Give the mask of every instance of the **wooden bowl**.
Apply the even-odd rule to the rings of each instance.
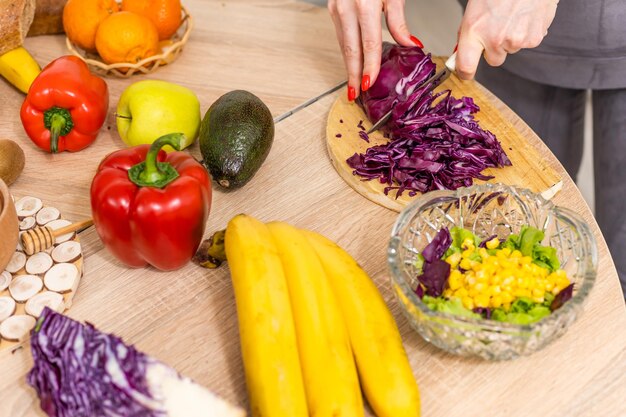
[[[2,272],[8,263],[16,249],[18,238],[18,220],[14,204],[7,186],[4,181],[0,179],[0,272]]]
[[[113,76],[121,78],[128,78],[135,74],[148,74],[154,72],[160,67],[171,63],[176,60],[182,51],[189,38],[193,24],[192,17],[184,6],[182,6],[182,19],[181,24],[178,30],[170,39],[160,42],[161,53],[146,58],[136,63],[125,63],[105,64],[99,55],[84,51],[74,44],[66,36],[66,46],[71,53],[84,61],[96,72],[101,75],[108,76]]]

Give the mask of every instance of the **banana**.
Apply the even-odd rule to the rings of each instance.
[[[22,92],[27,93],[31,84],[41,71],[38,64],[25,48],[19,47],[0,56],[0,74]]]
[[[351,349],[347,328],[329,282],[319,259],[305,237],[298,229],[285,223],[275,222],[267,225],[273,237],[284,267],[295,320],[296,332],[309,412],[311,417],[362,417],[364,412],[358,377]],[[226,245],[230,244],[226,236]]]
[[[251,217],[239,214],[228,223],[225,238],[225,249],[229,264],[236,301],[239,323],[240,341],[252,416],[257,417],[308,417],[306,399],[298,352],[294,323],[286,280],[281,261],[271,235],[266,225]]]
[[[319,257],[337,299],[341,300],[340,307],[345,321],[348,325],[350,340],[364,393],[370,405],[378,417],[416,417],[420,415],[420,399],[418,387],[413,375],[397,326],[381,295],[367,274],[347,252],[330,240],[314,232],[301,230]]]

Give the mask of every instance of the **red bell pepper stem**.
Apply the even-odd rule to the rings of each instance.
[[[157,157],[162,147],[169,145],[176,150],[180,150],[180,144],[184,139],[184,134],[180,133],[173,133],[162,136],[152,143],[146,156],[145,161],[135,165],[128,171],[128,176],[131,181],[138,186],[143,187],[143,186],[159,188],[163,188],[176,179],[179,175],[175,168],[169,163],[165,162],[157,162]]]
[[[52,107],[44,112],[44,125],[46,129],[50,130],[50,152],[55,154],[58,150],[58,140],[60,136],[65,136],[70,133],[70,132],[74,126],[71,115],[67,109],[56,107]]]

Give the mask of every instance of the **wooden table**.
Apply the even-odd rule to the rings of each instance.
[[[122,90],[132,82],[146,78],[170,80],[196,90],[204,110],[224,92],[240,88],[254,92],[266,102],[276,117],[314,97],[325,95],[310,106],[277,123],[274,146],[264,166],[247,186],[236,192],[224,193],[216,189],[206,235],[224,227],[231,217],[243,211],[264,220],[278,219],[323,233],[347,249],[375,279],[398,322],[422,396],[422,416],[446,416],[625,416],[626,408],[626,311],[613,262],[588,206],[566,172],[537,136],[495,97],[494,102],[564,179],[564,188],[553,200],[578,212],[592,225],[599,247],[599,276],[583,315],[563,337],[539,353],[510,362],[496,363],[456,357],[434,348],[419,337],[400,314],[389,288],[385,255],[387,238],[397,214],[374,204],[352,191],[333,170],[324,147],[325,118],[337,93],[323,95],[344,79],[344,71],[330,20],[324,9],[288,0],[244,0],[212,1],[185,1],[197,24],[185,51],[177,62],[151,75],[127,80],[107,79],[112,96],[108,120],[95,144],[78,154],[47,155],[35,148],[24,134],[18,114],[23,95],[0,81],[0,136],[15,139],[27,154],[26,170],[10,190],[16,195],[36,195],[74,221],[90,216],[89,186],[99,160],[107,153],[122,147],[112,115]],[[86,257],[84,277],[69,315],[118,335],[234,403],[248,406],[240,354],[235,306],[227,266],[211,272],[191,264],[178,271],[165,273],[150,269],[126,269],[106,251],[92,227],[80,235]],[[25,375],[33,364],[27,344],[23,348],[0,357],[0,416],[15,417],[41,415],[35,393],[25,382]],[[42,65],[65,52],[63,36],[31,38],[25,44]]]

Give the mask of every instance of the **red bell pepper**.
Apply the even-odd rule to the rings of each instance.
[[[94,223],[99,236],[109,250],[121,261],[131,267],[141,267],[149,264],[161,270],[174,270],[183,266],[192,258],[202,239],[211,204],[211,181],[206,169],[191,156],[183,152],[167,153],[160,149],[167,144],[179,151],[182,133],[163,135],[151,145],[141,145],[117,151],[109,155],[100,163],[91,186],[91,204]]]
[[[53,153],[65,151],[78,151],[86,147],[94,141],[105,121],[109,102],[108,86],[103,79],[91,74],[86,63],[76,56],[63,56],[53,61],[46,66],[33,82],[22,105],[20,115],[26,133],[37,146],[46,151]]]

